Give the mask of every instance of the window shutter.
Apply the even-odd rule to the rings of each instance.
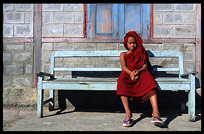
[[[96,39],[123,39],[125,34],[126,33],[131,30],[134,30],[138,32],[138,34],[142,36],[142,38],[148,38],[150,33],[150,28],[149,30],[150,24],[150,4],[87,4],[87,13],[88,11],[87,20],[87,38]]]

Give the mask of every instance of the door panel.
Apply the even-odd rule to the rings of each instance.
[[[112,4],[97,4],[96,9],[96,34],[111,34],[112,32]]]
[[[136,32],[141,34],[141,21],[142,23],[141,18],[141,4],[134,4],[128,5],[130,4],[125,4],[125,21],[124,19],[125,23],[125,30],[124,30],[126,34],[129,31],[134,31],[132,30],[136,31]]]

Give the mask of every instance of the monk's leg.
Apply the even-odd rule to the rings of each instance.
[[[131,118],[132,116],[132,114],[129,107],[128,97],[126,96],[121,96],[121,99],[125,110],[126,114],[125,120],[127,120]]]
[[[152,106],[153,111],[152,116],[156,116],[160,118],[158,107],[157,99],[157,95],[156,94],[150,97],[150,101]]]

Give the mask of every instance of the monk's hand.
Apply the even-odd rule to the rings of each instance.
[[[134,80],[138,79],[139,77],[140,71],[139,70],[135,70],[133,71],[134,75]]]
[[[135,80],[135,73],[133,72],[131,72],[130,75],[131,80]]]

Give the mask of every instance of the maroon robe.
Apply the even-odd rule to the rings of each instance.
[[[124,95],[122,96],[128,96],[133,99],[133,98],[140,101],[138,102],[142,102],[142,103],[149,99],[151,96],[157,93],[157,87],[156,83],[152,75],[151,74],[152,69],[145,51],[145,49],[142,44],[142,40],[140,36],[134,31],[131,31],[127,33],[124,39],[124,46],[127,50],[127,40],[129,36],[131,36],[135,37],[137,45],[136,49],[128,54],[125,55],[125,59],[127,68],[131,71],[138,70],[143,66],[145,62],[145,58],[147,58],[148,63],[147,64],[147,70],[141,72],[138,79],[136,80],[131,80],[131,79],[129,74],[122,70],[122,71],[118,79],[117,80],[117,90],[116,92],[118,96]],[[156,90],[152,90],[152,89],[156,89]]]

